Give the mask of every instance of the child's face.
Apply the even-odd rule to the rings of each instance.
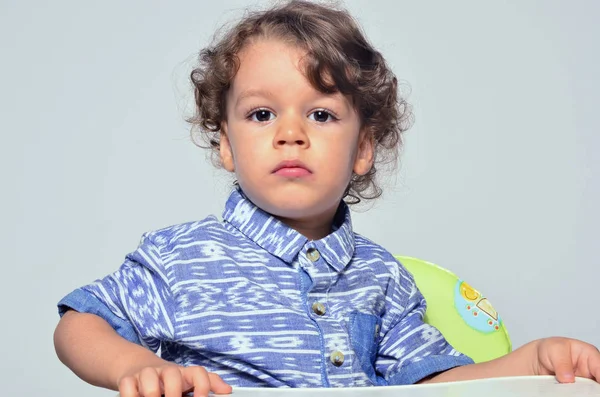
[[[300,61],[305,51],[275,39],[263,39],[250,44],[239,54],[240,66],[227,95],[227,121],[223,123],[221,139],[221,160],[226,169],[235,173],[242,190],[257,206],[279,218],[298,221],[330,223],[353,173],[366,174],[372,165],[373,151],[371,141],[361,130],[360,119],[349,100],[340,94],[326,95],[313,88],[302,72]]]

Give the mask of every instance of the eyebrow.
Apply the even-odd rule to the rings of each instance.
[[[273,92],[265,89],[255,88],[249,88],[249,89],[242,91],[238,97],[235,103],[235,107],[238,107],[241,101],[248,98],[255,97],[266,97],[271,99],[276,96]],[[328,98],[334,99],[338,99],[343,96],[338,92],[334,92],[336,93],[328,94],[320,93],[321,96]]]
[[[254,97],[267,97],[271,98],[275,95],[270,91],[261,89],[247,89],[249,90],[242,91],[238,97],[236,102],[236,106],[238,106],[241,101],[247,98]]]

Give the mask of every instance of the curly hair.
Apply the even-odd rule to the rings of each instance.
[[[199,65],[190,73],[194,89],[196,114],[188,120],[192,125],[192,136],[197,146],[212,149],[213,161],[218,166],[219,141],[222,122],[226,120],[226,94],[239,67],[239,59],[237,55],[252,39],[269,38],[281,39],[306,51],[305,76],[313,87],[326,94],[338,92],[350,98],[360,118],[361,124],[374,144],[374,164],[366,175],[353,174],[343,198],[349,205],[381,196],[382,192],[375,179],[378,167],[385,163],[396,163],[402,143],[402,133],[410,127],[412,120],[411,106],[398,93],[398,82],[382,55],[368,42],[357,23],[346,10],[302,0],[290,0],[264,11],[249,12],[220,38],[215,38],[212,45],[202,50],[199,55]],[[204,145],[195,138],[197,129],[203,139]]]

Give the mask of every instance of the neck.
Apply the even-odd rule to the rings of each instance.
[[[297,219],[292,218],[276,217],[279,220],[306,237],[310,240],[318,240],[325,237],[331,233],[332,226],[337,210],[337,206],[323,214],[309,218]]]

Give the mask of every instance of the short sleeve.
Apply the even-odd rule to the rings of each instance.
[[[401,267],[398,281],[390,298],[390,313],[393,319],[388,323],[379,346],[378,356],[375,363],[376,371],[383,376],[389,385],[400,385],[413,384],[431,375],[462,365],[472,364],[473,360],[454,349],[436,328],[422,321],[426,310],[426,301],[418,289],[411,274]]]
[[[61,317],[69,308],[79,312],[91,313],[99,316],[106,320],[120,335],[129,341],[143,345],[154,351],[158,350],[161,341],[168,341],[174,338],[173,318],[174,304],[166,273],[162,262],[159,248],[154,244],[148,236],[144,236],[137,250],[127,256],[124,262],[117,271],[95,282],[77,289],[62,299],[58,304],[58,310]]]

